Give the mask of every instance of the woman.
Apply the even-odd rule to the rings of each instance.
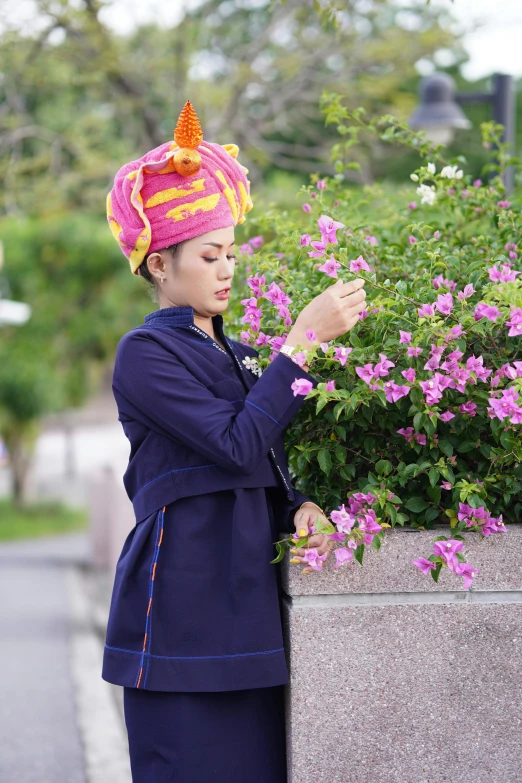
[[[311,328],[321,342],[333,339],[354,326],[364,305],[363,281],[337,283],[314,300],[301,312],[288,336],[285,349],[260,376],[255,369],[256,350],[225,337],[222,321],[235,271],[234,228],[252,207],[246,169],[237,162],[237,147],[203,142],[201,127],[188,101],[176,126],[175,143],[163,145],[119,170],[108,198],[108,222],[134,273],[147,279],[157,293],[160,308],[122,338],[117,348],[113,384],[120,420],[132,447],[124,480],[138,523],[125,542],[117,567],[107,634],[103,678],[124,687],[124,705],[134,783],[282,783],[286,780],[283,687],[288,677],[283,645],[277,567],[270,565],[279,531],[304,533],[322,510],[291,486],[283,443],[284,429],[304,403],[290,388],[295,378],[316,379],[292,360],[292,346],[310,347],[306,332]],[[327,551],[328,539],[316,534],[309,541],[322,554]]]

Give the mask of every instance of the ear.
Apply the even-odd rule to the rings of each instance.
[[[159,252],[154,252],[149,255],[147,262],[147,267],[151,275],[155,277],[161,272],[165,272],[165,260]]]
[[[239,147],[235,144],[224,144],[226,145],[222,145],[223,149],[233,158],[236,159],[239,153]]]

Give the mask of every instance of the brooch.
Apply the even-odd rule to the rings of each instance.
[[[258,364],[257,358],[246,356],[242,361],[242,362],[248,370],[258,377],[262,374],[262,371]]]

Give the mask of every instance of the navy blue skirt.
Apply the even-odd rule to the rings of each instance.
[[[151,691],[124,687],[124,709],[129,741],[129,748],[133,783],[286,783],[285,723],[284,718],[284,685],[257,689],[205,693]]]

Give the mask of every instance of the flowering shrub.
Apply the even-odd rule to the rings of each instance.
[[[362,558],[366,544],[379,548],[385,527],[408,524],[421,529],[434,529],[436,522],[449,521],[453,537],[438,536],[431,555],[413,562],[437,581],[442,566],[463,577],[466,589],[477,572],[462,555],[463,532],[474,531],[483,536],[506,531],[505,523],[519,519],[522,511],[522,352],[522,287],[520,275],[521,208],[506,197],[501,177],[509,155],[499,140],[500,125],[483,124],[484,145],[497,149],[481,180],[470,181],[463,159],[444,161],[444,152],[391,117],[365,122],[362,112],[348,113],[337,96],[329,96],[326,121],[336,122],[345,140],[332,150],[338,175],[303,188],[303,209],[294,215],[269,211],[256,222],[260,234],[248,243],[251,274],[247,281],[252,296],[244,300],[242,340],[260,351],[260,368],[266,367],[284,342],[298,312],[336,278],[365,278],[368,303],[358,325],[341,338],[297,353],[301,365],[308,361],[319,382],[314,390],[308,381],[297,380],[291,388],[308,399],[287,433],[290,463],[298,487],[330,511],[331,525],[316,527],[336,541],[335,566]],[[379,186],[355,189],[346,184],[347,156],[361,131],[418,149],[422,162],[412,176],[418,198],[408,203],[408,192],[399,208],[385,202]],[[305,546],[307,537],[279,542],[279,560],[288,546]],[[311,549],[306,555],[309,566],[320,571],[323,562]]]

